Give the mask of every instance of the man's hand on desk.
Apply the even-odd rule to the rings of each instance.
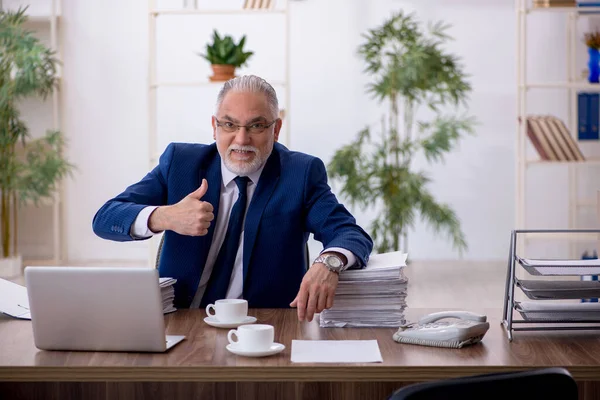
[[[208,189],[208,182],[204,178],[201,185],[196,191],[191,193],[176,204],[169,206],[164,206],[156,208],[152,213],[148,221],[148,228],[153,232],[159,232],[167,230],[171,230],[182,235],[195,236],[203,236],[207,234],[211,222],[214,218],[213,207],[209,202],[200,201]]]
[[[338,273],[330,271],[323,263],[314,263],[306,273],[301,284],[300,289],[296,297],[290,305],[292,307],[296,307],[298,312],[298,318],[301,322],[306,318],[307,321],[312,321],[314,314],[322,312],[325,309],[331,308],[333,304],[335,292],[338,284],[339,277]]]

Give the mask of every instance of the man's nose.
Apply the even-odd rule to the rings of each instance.
[[[249,144],[250,142],[250,136],[247,130],[247,128],[242,126],[243,127],[239,127],[236,133],[235,140],[234,140],[236,144]]]

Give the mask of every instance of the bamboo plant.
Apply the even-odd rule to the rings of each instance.
[[[408,234],[419,217],[438,233],[445,232],[451,240],[453,247],[461,253],[468,247],[457,216],[448,205],[438,202],[427,187],[430,180],[426,171],[414,171],[413,160],[420,153],[429,162],[440,162],[444,160],[444,154],[451,151],[463,136],[474,133],[475,120],[471,117],[459,114],[460,107],[465,105],[471,88],[458,58],[444,49],[445,42],[451,39],[446,32],[449,26],[439,22],[424,27],[413,14],[397,12],[380,26],[363,35],[365,41],[360,45],[358,53],[366,63],[366,71],[372,79],[367,91],[380,103],[387,105],[388,113],[384,114],[378,134],[372,125],[359,132],[355,140],[336,151],[327,169],[333,182],[341,182],[341,193],[354,205],[380,211],[369,229],[378,252],[402,250],[408,252]],[[429,113],[418,114],[418,110],[427,108]],[[424,114],[433,115],[428,119],[419,119]]]
[[[26,7],[13,11],[0,11],[0,217],[1,257],[6,258],[17,255],[17,212],[19,205],[29,201],[37,205],[43,199],[51,198],[57,189],[58,182],[71,171],[72,165],[63,157],[64,139],[60,131],[48,131],[41,139],[32,140],[27,124],[21,119],[18,107],[19,102],[30,96],[40,96],[44,99],[56,89],[58,61],[55,52],[45,46],[25,25],[27,18]]]

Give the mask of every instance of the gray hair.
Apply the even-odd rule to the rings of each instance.
[[[217,97],[215,113],[217,113],[225,96],[229,91],[238,92],[262,93],[266,95],[273,117],[278,119],[279,111],[278,101],[275,89],[264,79],[254,75],[244,75],[228,80],[221,89]]]

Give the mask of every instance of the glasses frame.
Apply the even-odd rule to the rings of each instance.
[[[214,117],[216,122],[216,126],[221,128],[222,129],[227,133],[233,133],[237,132],[241,127],[245,128],[247,133],[252,134],[252,133],[256,134],[260,134],[264,132],[274,124],[281,119],[277,118],[270,123],[266,124],[264,128],[264,129],[259,132],[251,132],[250,127],[252,126],[250,125],[239,125],[234,123],[230,121],[226,121],[231,124],[236,128],[231,131],[229,131],[225,129],[223,129],[223,122],[219,121],[217,117],[213,116]]]

